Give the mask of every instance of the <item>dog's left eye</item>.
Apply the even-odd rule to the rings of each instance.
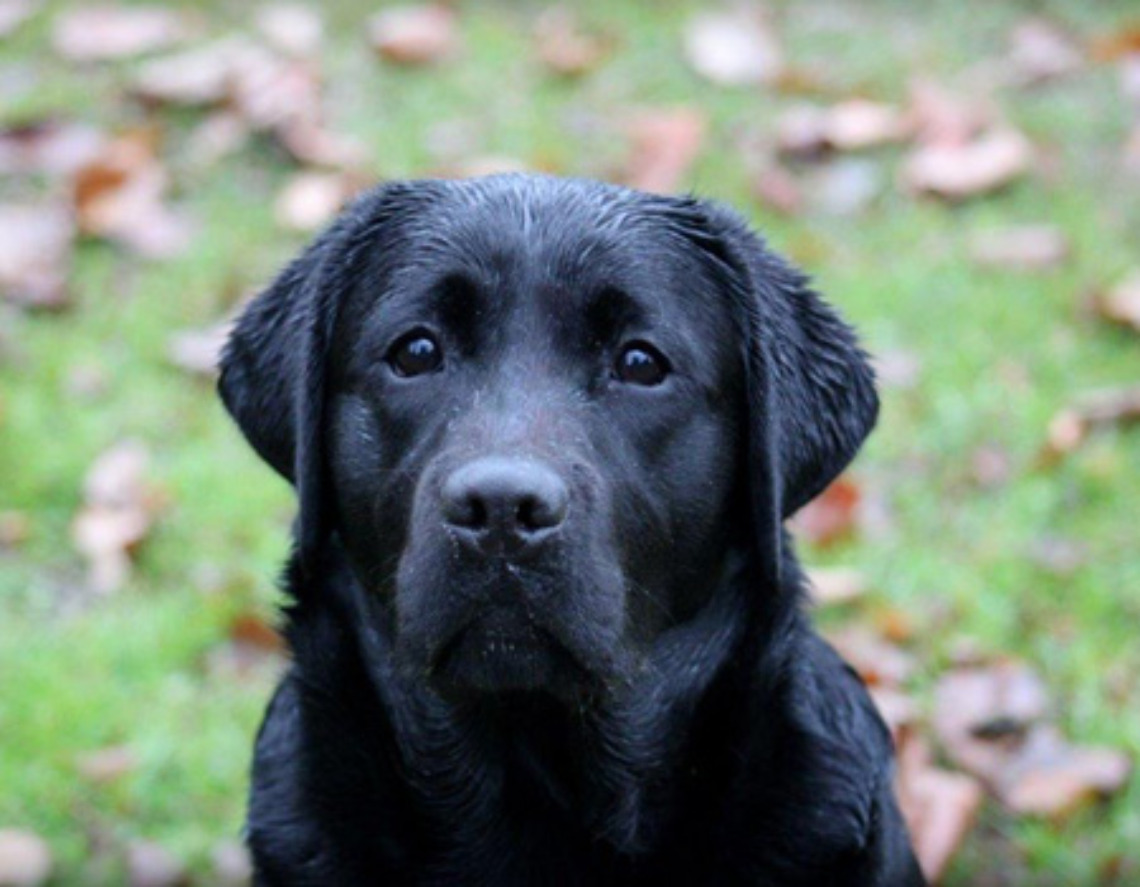
[[[437,341],[431,334],[419,329],[406,335],[395,343],[386,358],[398,376],[411,377],[433,372],[442,365],[442,349]]]
[[[670,370],[667,360],[652,346],[643,342],[634,342],[625,346],[618,355],[614,370],[616,378],[625,383],[643,386],[656,386],[663,382]]]

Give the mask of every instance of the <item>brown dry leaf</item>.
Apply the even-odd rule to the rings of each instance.
[[[193,374],[212,378],[217,375],[220,356],[233,326],[233,320],[231,319],[205,328],[184,330],[171,336],[168,341],[167,353],[169,361],[174,365]]]
[[[14,510],[0,511],[0,549],[11,549],[21,546],[32,536],[32,524],[30,518],[25,512]]]
[[[231,623],[226,641],[211,651],[208,657],[208,667],[213,673],[240,678],[259,673],[267,669],[273,671],[279,670],[287,652],[283,638],[261,615],[251,612],[245,612],[237,615]]]
[[[0,885],[7,887],[38,887],[48,881],[53,868],[53,857],[49,846],[46,841],[30,830],[11,828],[0,829]]]
[[[536,55],[546,68],[556,74],[567,77],[581,76],[595,69],[604,59],[610,48],[610,41],[583,30],[580,22],[572,9],[565,6],[555,6],[543,12],[536,20],[533,39]]]
[[[995,121],[995,113],[989,103],[960,96],[931,81],[917,80],[910,84],[908,114],[910,118],[910,124],[918,141],[926,145],[961,145],[969,143]]]
[[[1140,270],[1132,273],[1093,303],[1101,317],[1113,322],[1126,326],[1140,333]]]
[[[1099,427],[1111,425],[1129,425],[1140,422],[1140,387],[1132,387],[1099,391],[1085,394],[1072,405],[1061,409],[1050,421],[1040,461],[1043,465],[1050,465],[1058,459],[1075,451],[1087,438],[1090,432]]]
[[[293,176],[282,189],[275,203],[275,219],[283,228],[299,231],[312,231],[322,227],[334,218],[347,202],[364,187],[365,183],[358,177],[343,172],[303,172]]]
[[[134,840],[127,845],[127,874],[129,887],[183,887],[190,883],[189,873],[183,863],[167,849],[156,842],[143,840]]]
[[[1002,661],[991,665],[957,669],[941,677],[935,691],[933,725],[940,743],[954,763],[991,784],[996,784],[1007,764],[1011,750],[1020,744],[1031,728],[1046,717],[1050,704],[1046,689],[1038,676],[1025,664],[1012,661]]]
[[[372,17],[368,24],[369,40],[374,49],[386,60],[394,63],[412,65],[434,64],[445,60],[457,54],[460,41],[456,13],[444,4],[425,4],[390,7]]]
[[[66,207],[51,205],[26,205],[0,204],[0,300],[31,308],[58,309],[68,304],[66,284],[76,230],[74,219]]]
[[[912,191],[931,194],[950,200],[961,200],[1002,188],[1029,170],[1033,155],[1031,144],[1021,133],[1009,128],[995,128],[966,144],[934,144],[918,147],[906,160],[901,175],[902,183]]]
[[[913,352],[901,349],[881,349],[873,355],[873,364],[878,382],[885,387],[908,390],[917,386],[922,372],[922,362],[920,357]]]
[[[227,839],[216,843],[211,851],[212,877],[210,883],[223,887],[249,887],[253,877],[253,870],[249,852],[242,841],[235,839]]]
[[[869,586],[865,576],[859,570],[848,567],[812,567],[807,570],[807,577],[811,592],[810,597],[813,603],[823,606],[847,603],[862,597],[867,591]]]
[[[225,110],[212,113],[198,124],[187,136],[183,146],[185,159],[191,165],[200,169],[209,167],[226,157],[239,151],[249,142],[251,130],[247,122],[237,113]]]
[[[1010,35],[1009,61],[1013,71],[1015,82],[1022,85],[1034,85],[1073,73],[1081,68],[1084,62],[1082,49],[1072,35],[1053,22],[1039,17],[1032,17],[1017,24]]]
[[[684,48],[686,59],[695,72],[714,83],[726,86],[738,86],[774,83],[784,69],[783,52],[765,17],[759,9],[742,7],[734,10],[701,13],[689,21],[684,33]]]
[[[881,166],[874,160],[863,158],[843,158],[821,165],[808,176],[807,189],[811,206],[818,213],[831,216],[846,217],[857,215],[867,210],[883,190],[884,176]]]
[[[1119,791],[1128,781],[1133,766],[1127,755],[1117,750],[1103,747],[1074,746],[1068,743],[1054,727],[1040,727],[1030,734],[1000,776],[998,791],[1000,799],[1016,813],[1061,819],[1094,801]]]
[[[118,745],[104,748],[83,754],[77,760],[77,771],[85,778],[95,783],[104,784],[113,782],[127,775],[137,768],[138,758],[134,751],[127,745]]]
[[[39,4],[36,0],[0,0],[0,39],[12,33],[38,10]]]
[[[1133,25],[1122,29],[1114,34],[1106,35],[1094,41],[1092,45],[1092,56],[1099,61],[1114,61],[1128,55],[1140,53],[1140,25]]]
[[[783,215],[796,216],[802,211],[804,199],[799,183],[788,169],[778,164],[767,164],[752,178],[752,196],[765,207]]]
[[[852,99],[837,104],[827,111],[826,137],[831,147],[840,151],[859,150],[902,141],[911,134],[911,122],[903,112],[894,106],[862,99]]]
[[[816,159],[829,149],[828,132],[828,115],[826,110],[814,105],[801,104],[793,106],[778,116],[775,128],[775,138],[777,149],[782,155],[802,159]]]
[[[60,13],[53,22],[53,46],[60,54],[73,61],[96,61],[126,58],[166,48],[187,38],[190,30],[183,15],[171,9],[157,6],[127,6],[93,5],[77,7]]]
[[[144,445],[137,441],[126,441],[115,445],[100,455],[89,470],[84,483],[84,501],[72,524],[72,534],[75,545],[88,561],[90,586],[97,593],[108,594],[120,588],[128,579],[131,571],[131,553],[146,539],[162,502],[146,481],[150,455]]]
[[[899,688],[914,671],[914,659],[910,654],[893,644],[865,625],[851,624],[825,633],[825,637],[842,657],[857,671],[864,682],[871,687],[886,686]]]
[[[939,883],[954,855],[972,829],[983,801],[982,786],[971,777],[935,767],[932,763],[930,750],[925,740],[911,733],[905,733],[899,749],[896,791],[921,868],[931,884]]]
[[[696,108],[680,107],[637,114],[628,129],[632,147],[624,180],[630,187],[662,193],[673,193],[679,188],[687,172],[701,151],[707,130],[706,116]]]
[[[228,98],[236,68],[243,56],[261,51],[256,45],[241,37],[231,37],[178,53],[151,60],[139,67],[132,80],[132,91],[141,98],[152,102],[194,106],[219,103]]]
[[[80,170],[74,180],[74,197],[80,229],[85,233],[118,241],[140,255],[152,258],[168,257],[184,250],[190,242],[190,226],[185,218],[169,209],[163,202],[168,184],[167,172],[157,157],[157,132],[147,128],[127,132],[112,142],[97,159]]]
[[[313,7],[297,3],[285,3],[260,7],[255,17],[255,25],[267,42],[275,49],[287,55],[299,58],[311,58],[319,52],[323,34],[323,25],[319,14]]]
[[[980,265],[998,268],[1025,271],[1040,271],[1052,269],[1065,262],[1070,257],[1070,245],[1068,239],[1060,229],[1053,225],[1040,224],[1010,227],[978,233],[972,240],[970,247],[971,258]]]
[[[71,175],[99,154],[105,143],[105,137],[99,130],[86,124],[47,119],[24,124],[0,130],[0,174],[64,176]]]
[[[856,482],[847,476],[841,476],[793,516],[789,522],[789,528],[799,537],[818,547],[825,547],[853,535],[858,525],[858,510],[862,497],[860,488]]]

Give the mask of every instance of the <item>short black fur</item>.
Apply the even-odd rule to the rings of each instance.
[[[700,200],[654,196],[596,183],[536,176],[506,176],[461,182],[413,182],[384,186],[362,197],[244,311],[223,357],[220,390],[226,405],[258,454],[298,488],[297,548],[286,573],[286,634],[294,657],[257,736],[248,832],[259,884],[721,884],[906,887],[924,884],[893,794],[891,740],[859,679],[811,629],[801,611],[802,575],[782,523],[842,471],[876,421],[873,375],[848,326],[731,211]],[[669,370],[660,384],[633,385],[612,372],[616,356],[632,342],[667,358]],[[392,344],[409,335],[428,336],[444,357],[438,370],[409,378],[392,368]]]

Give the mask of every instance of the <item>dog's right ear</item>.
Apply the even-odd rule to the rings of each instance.
[[[220,397],[256,453],[296,487],[299,503],[299,518],[296,531],[303,564],[318,550],[327,526],[322,441],[326,355],[341,305],[360,274],[363,255],[383,254],[395,228],[434,193],[434,186],[426,181],[383,185],[361,196],[263,291],[249,304],[236,323],[221,360],[219,386]]]
[[[267,288],[257,295],[241,314],[229,338],[221,359],[218,389],[225,406],[255,451],[281,475],[295,484],[297,476],[296,446],[299,400],[310,341],[311,304],[317,300],[324,260],[343,236],[343,225],[334,225],[288,265]]]

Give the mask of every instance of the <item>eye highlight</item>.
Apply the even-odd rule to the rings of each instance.
[[[401,337],[391,348],[385,358],[397,375],[403,377],[413,377],[437,371],[443,364],[443,354],[441,346],[432,334],[424,330],[415,330]]]
[[[615,362],[614,371],[615,378],[624,383],[648,387],[660,385],[670,373],[669,363],[658,350],[647,343],[638,341],[627,344],[619,353]]]

